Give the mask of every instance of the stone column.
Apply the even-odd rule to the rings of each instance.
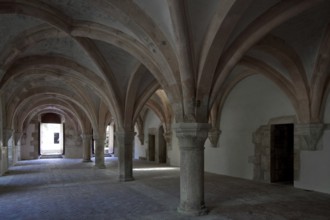
[[[15,132],[14,135],[14,146],[13,146],[14,148],[13,153],[14,151],[13,156],[13,164],[15,164],[20,160],[21,148],[21,139],[23,135],[23,133],[21,132]]]
[[[0,172],[1,176],[5,174],[7,172],[8,168],[8,148],[6,147],[0,147],[1,153],[1,165],[0,163],[1,167],[1,171],[0,169],[1,173]]]
[[[13,153],[12,148],[13,142],[10,146],[8,143],[10,139],[13,135],[13,130],[11,129],[4,129],[3,134],[3,140],[4,144],[3,153],[5,153],[5,154],[1,156],[6,157],[7,164],[5,166],[4,164],[4,169],[7,170],[8,170],[9,166],[13,165],[12,164]]]
[[[95,167],[102,169],[106,168],[105,167],[104,160],[104,148],[105,136],[99,135],[94,137],[95,143]]]
[[[92,136],[91,134],[82,134],[81,136],[83,144],[83,162],[91,162],[91,144],[90,146],[91,142]]]
[[[208,132],[210,128],[210,125],[206,123],[178,123],[174,128],[179,141],[180,151],[180,204],[178,208],[178,212],[190,215],[203,215],[207,214],[207,210],[204,203],[204,145],[205,141],[208,136]]]
[[[119,132],[119,131],[115,133],[116,138],[119,149],[119,180],[123,182],[124,181],[129,181],[134,180],[133,175],[133,154],[132,156],[133,147],[135,132]]]

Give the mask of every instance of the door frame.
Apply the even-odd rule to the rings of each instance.
[[[286,117],[281,117],[270,119],[267,125],[263,125],[258,128],[252,135],[252,141],[254,145],[254,155],[252,155],[248,158],[249,162],[253,165],[253,180],[266,182],[271,183],[271,125],[278,124],[294,124],[294,155],[293,163],[294,171],[293,175],[295,180],[299,179],[300,165],[300,152],[299,141],[295,141],[300,137],[297,134],[297,120],[295,116],[284,116]]]

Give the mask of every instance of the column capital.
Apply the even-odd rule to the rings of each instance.
[[[299,147],[300,145],[300,150],[317,150],[317,146],[323,134],[324,130],[326,126],[324,124],[320,123],[305,123],[303,124],[299,124],[295,125],[295,136],[297,136],[298,137],[300,142]]]
[[[209,130],[208,137],[212,145],[212,147],[217,147],[217,145],[221,132],[221,130],[217,128],[213,128]]]
[[[83,133],[79,136],[83,139],[90,139],[94,136],[92,134],[84,133]]]
[[[211,126],[210,124],[206,123],[177,123],[173,127],[179,140],[181,150],[204,150],[204,143],[206,139],[208,136],[208,132]]]
[[[166,131],[168,132],[164,132],[163,135],[163,136],[165,140],[168,145],[171,144],[172,134],[172,132],[170,131]]]
[[[9,128],[7,128],[3,130],[3,136],[4,140],[3,142],[5,143],[3,143],[6,147],[8,140],[9,142],[9,140],[13,135],[14,130]]]
[[[144,133],[139,133],[138,138],[143,146],[144,143]]]
[[[105,135],[101,134],[94,134],[92,135],[93,139],[97,141],[97,140],[101,140],[106,138],[106,135],[104,134]]]
[[[178,123],[173,126],[174,129],[178,137],[184,137],[195,136],[203,138],[205,138],[208,136],[208,132],[211,127],[212,126],[208,123]]]
[[[119,137],[122,136],[120,137],[127,136],[133,136],[133,138],[136,134],[136,132],[132,131],[117,131],[116,130],[115,135]]]
[[[136,134],[136,132],[130,131],[116,131],[118,132],[114,132],[116,133],[114,134],[116,138],[118,138],[119,141],[123,141],[126,145],[126,143],[128,144],[132,143],[131,142],[134,138]]]
[[[22,137],[23,136],[23,132],[16,132],[15,131],[14,136],[15,145],[17,145],[19,141]]]

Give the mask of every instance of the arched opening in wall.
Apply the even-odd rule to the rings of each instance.
[[[277,124],[271,126],[271,182],[279,182],[289,184],[293,184],[294,178],[294,124]]]
[[[115,155],[114,154],[114,124],[112,121],[106,128],[106,137],[104,150],[104,154],[107,156]]]
[[[63,132],[64,128],[60,115],[53,113],[48,113],[41,115],[40,132],[40,140],[39,153],[41,157],[58,156],[60,156],[64,154],[64,139],[63,135],[64,131]]]

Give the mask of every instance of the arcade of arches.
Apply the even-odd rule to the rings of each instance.
[[[0,0],[0,132],[1,148],[0,169],[2,175],[19,160],[39,159],[40,153],[40,125],[43,121],[56,122],[63,127],[61,132],[55,132],[54,141],[58,143],[63,141],[63,158],[80,158],[85,162],[93,160],[96,168],[105,168],[104,158],[108,153],[118,158],[118,177],[120,181],[134,180],[133,159],[143,159],[180,167],[180,212],[195,215],[204,214],[204,171],[265,182],[288,182],[296,187],[330,194],[330,132],[329,128],[330,118],[330,0],[233,0],[229,1],[209,0],[160,0],[156,1],[138,0]]]

